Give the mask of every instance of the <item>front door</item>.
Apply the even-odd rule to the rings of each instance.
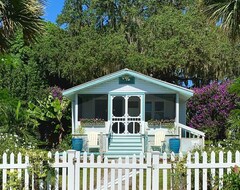
[[[142,105],[144,101],[143,100],[143,96],[145,95],[111,95],[111,103],[110,101],[111,114],[110,118],[111,126],[112,133],[117,134],[137,134],[141,133],[141,129],[142,123],[144,119],[143,114],[143,107]]]

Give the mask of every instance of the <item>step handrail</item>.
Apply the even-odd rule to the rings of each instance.
[[[179,131],[179,135],[180,139],[182,138],[181,129],[183,129],[187,130],[188,131],[192,134],[202,138],[202,147],[206,146],[205,145],[205,133],[198,130],[182,124],[180,123],[178,123],[174,122],[175,125],[177,129],[180,129]]]
[[[183,124],[174,122],[175,126],[179,128],[184,129],[190,132],[195,135],[205,137],[205,133],[196,129],[192,128],[188,126],[184,125]]]

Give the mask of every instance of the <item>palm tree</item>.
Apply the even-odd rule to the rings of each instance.
[[[28,42],[36,39],[36,35],[40,33],[43,29],[43,22],[41,17],[43,14],[43,9],[45,0],[0,0],[0,51],[2,51],[6,50],[7,46],[9,45],[9,41],[14,35],[14,34],[17,30],[21,30],[23,34],[23,36],[26,42]]]
[[[212,20],[214,23],[219,22],[222,29],[226,32],[230,39],[234,42],[238,41],[240,36],[240,2],[237,0],[223,0],[217,3],[216,2],[216,1],[207,5],[206,12],[209,16],[210,20]]]

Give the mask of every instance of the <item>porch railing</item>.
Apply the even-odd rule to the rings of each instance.
[[[190,127],[182,124],[181,123],[177,123],[175,122],[174,124],[178,132],[179,137],[182,138],[202,138],[202,146],[204,146],[205,137],[205,133]]]

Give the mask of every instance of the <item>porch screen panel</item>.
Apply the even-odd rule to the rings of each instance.
[[[166,120],[175,119],[175,95],[173,94],[147,94],[146,96],[145,109],[145,113],[146,121],[153,120]]]
[[[147,101],[145,105],[145,115],[146,121],[153,119],[152,118],[152,102],[151,101]]]
[[[107,115],[108,103],[106,99],[96,99],[95,102],[95,118],[104,119],[106,122],[107,120]]]
[[[97,119],[95,118],[101,119],[107,121],[107,116],[108,112],[107,107],[108,109],[108,97],[109,96],[100,94],[102,95],[86,94],[81,94],[83,95],[79,95],[79,120],[84,119]]]

